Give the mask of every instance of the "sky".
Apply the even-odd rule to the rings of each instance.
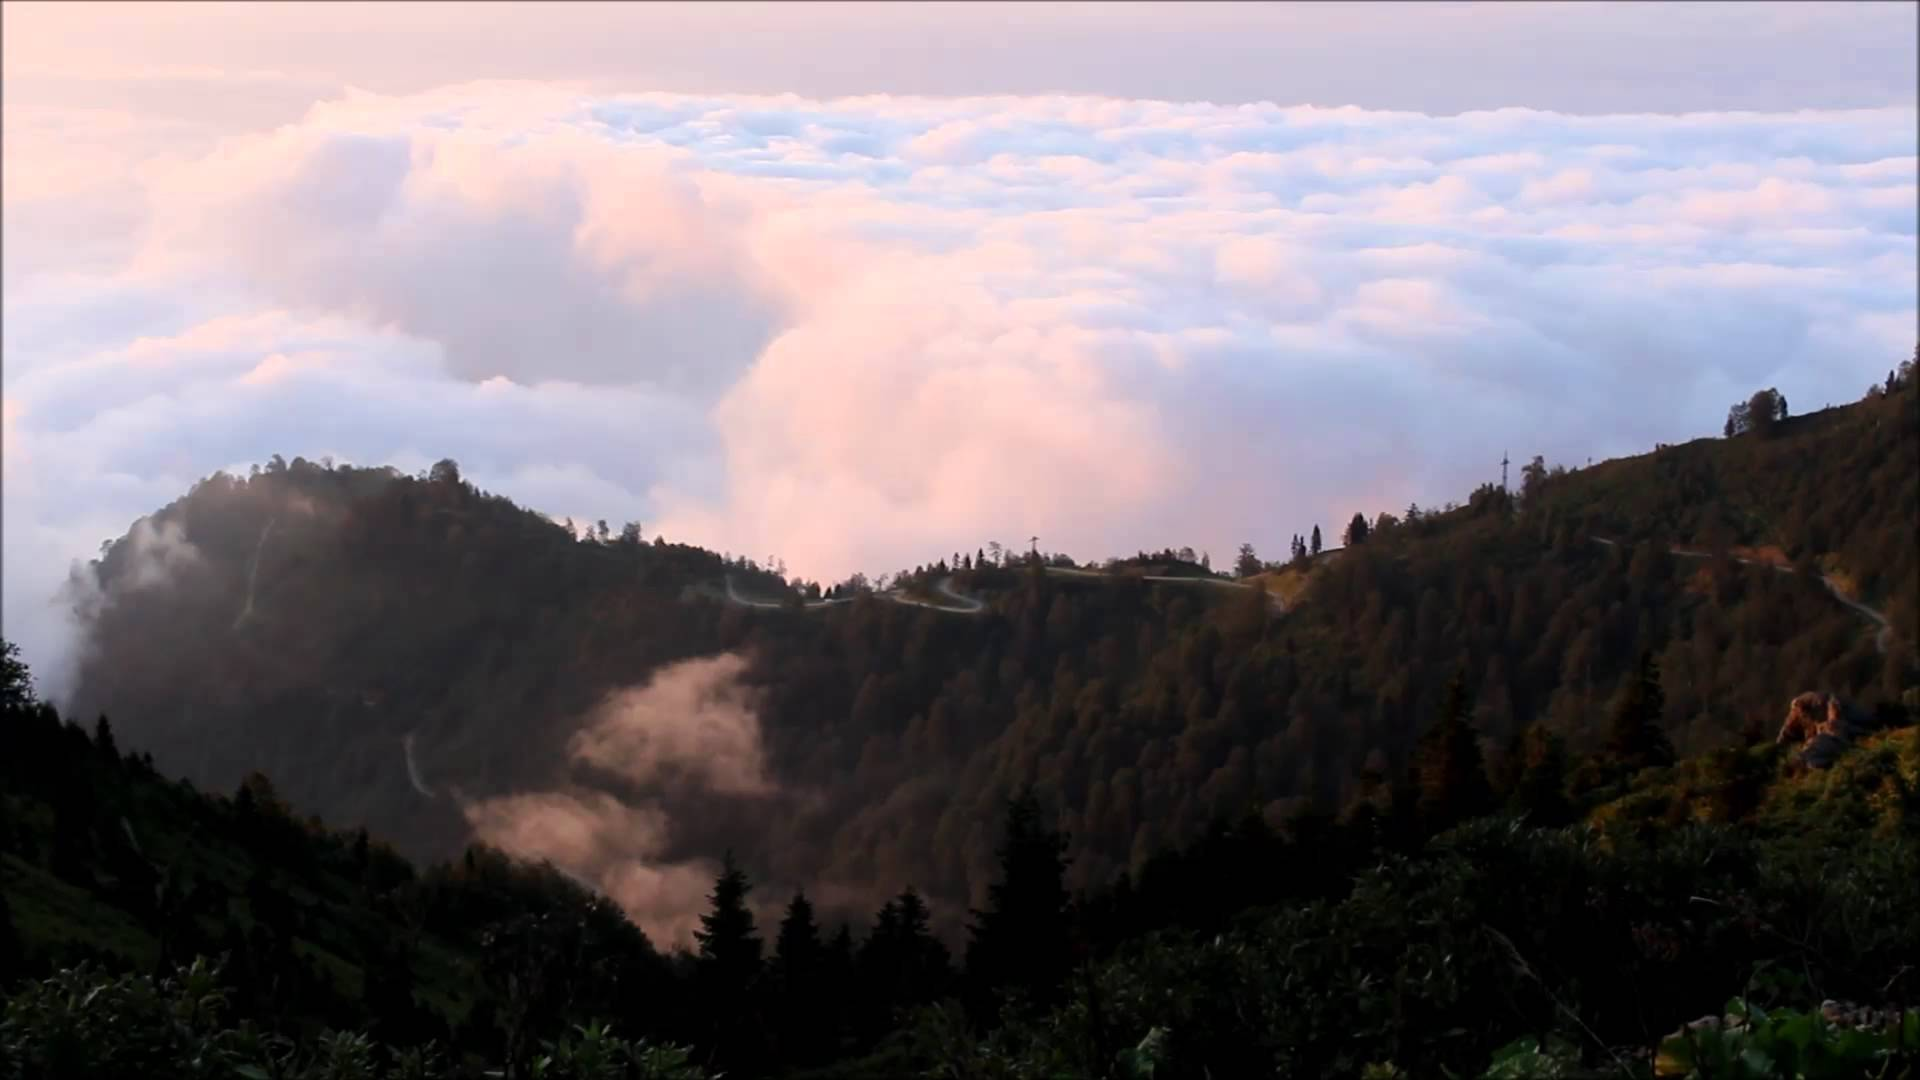
[[[1915,4],[658,4],[5,4],[0,40],[1,625],[55,693],[74,630],[50,599],[73,565],[208,474],[284,455],[418,469],[450,455],[476,484],[558,517],[625,522],[825,579],[897,569],[999,539],[1094,557],[1187,543],[1225,563],[1242,540],[1278,556],[1294,532],[1464,496],[1508,454],[1574,464],[1715,432],[1731,401],[1776,385],[1797,411],[1852,400],[1912,351],[1917,337]]]

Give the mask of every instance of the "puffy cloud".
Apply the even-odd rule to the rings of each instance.
[[[775,552],[805,575],[887,570],[997,538],[1097,555],[1172,542],[1227,552],[1244,538],[1269,551],[1317,521],[1461,496],[1508,450],[1575,462],[1710,431],[1728,400],[1776,384],[1796,403],[1849,400],[1911,347],[1916,292],[1916,112],[1910,107],[1829,112],[1571,116],[1516,108],[1439,118],[1408,112],[1050,97],[924,99],[610,95],[544,84],[471,84],[398,97],[349,91],[268,132],[141,144],[110,116],[65,126],[53,115],[7,175],[32,178],[10,215],[4,328],[6,632],[51,643],[40,604],[74,559],[213,469],[284,453],[414,468],[453,455],[474,481],[559,516],[647,521],[649,530],[734,551]],[[96,221],[112,241],[64,247],[55,228],[12,232],[15,221]],[[129,156],[126,182],[68,185],[110,154]]]
[[[710,812],[715,798],[764,799],[778,794],[769,774],[751,690],[740,681],[747,660],[728,653],[675,663],[660,670],[644,685],[617,690],[583,719],[568,747],[572,761],[588,768],[582,782],[561,790],[524,793],[464,803],[463,810],[478,839],[522,858],[545,860],[615,900],[659,945],[690,945],[717,867],[710,860],[676,855],[673,816],[699,806]]]
[[[717,867],[704,860],[662,861],[660,853],[670,838],[667,814],[655,805],[631,806],[601,791],[529,793],[486,800],[465,806],[466,817],[478,840],[520,858],[545,861],[614,900],[659,947],[689,946]]]
[[[738,681],[747,661],[734,653],[677,664],[656,674],[645,686],[617,691],[596,709],[569,743],[573,760],[602,769],[644,789],[656,789],[690,783],[702,790],[735,795],[766,794],[772,789],[750,692]]]

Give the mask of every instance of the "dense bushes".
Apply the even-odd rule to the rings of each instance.
[[[1742,827],[1687,825],[1645,841],[1617,841],[1585,827],[1543,831],[1489,818],[1449,832],[1414,856],[1389,856],[1359,876],[1349,896],[1250,916],[1226,933],[1200,938],[1164,933],[1125,948],[1063,1007],[1038,1020],[1016,1020],[959,1059],[958,1076],[1097,1077],[1123,1051],[1151,1038],[1158,1049],[1155,1077],[1248,1076],[1321,1077],[1357,1075],[1366,1065],[1392,1061],[1415,1076],[1478,1074],[1498,1050],[1524,1038],[1566,1047],[1589,1067],[1644,1060],[1662,1037],[1774,969],[1795,973],[1794,1003],[1809,1008],[1828,998],[1877,1002],[1920,997],[1913,965],[1920,953],[1920,865],[1914,836],[1860,837],[1842,848],[1789,836],[1763,838]]]
[[[10,1080],[429,1080],[505,1075],[557,1080],[702,1080],[706,1075],[682,1048],[622,1039],[601,1023],[581,1026],[545,1045],[518,1069],[493,1070],[432,1043],[406,1048],[384,1046],[361,1033],[327,1031],[300,1041],[245,1023],[229,1026],[229,993],[218,966],[202,959],[164,978],[107,974],[84,965],[17,988],[7,1001],[0,1027],[0,1077]]]

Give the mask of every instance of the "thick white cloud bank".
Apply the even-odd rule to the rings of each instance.
[[[1462,496],[1509,452],[1573,464],[1713,431],[1731,400],[1776,385],[1797,411],[1852,399],[1915,347],[1917,112],[1909,106],[1857,111],[1576,117],[1515,109],[1458,116],[1078,98],[840,99],[592,95],[544,84],[489,83],[392,98],[351,92],[276,130],[222,137],[144,128],[108,111],[7,106],[4,368],[4,624],[35,662],[53,664],[62,639],[46,600],[68,566],[209,471],[294,454],[413,468],[452,455],[473,481],[555,515],[643,521],[652,533],[784,561],[809,577],[890,570],[995,539],[1096,556],[1170,543],[1226,554],[1243,539],[1272,554],[1313,523]]]

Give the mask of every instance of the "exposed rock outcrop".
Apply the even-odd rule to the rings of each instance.
[[[1868,732],[1871,726],[1863,715],[1834,695],[1818,692],[1806,692],[1794,698],[1776,740],[1777,745],[1798,745],[1797,759],[1808,768],[1826,769],[1850,745]]]

